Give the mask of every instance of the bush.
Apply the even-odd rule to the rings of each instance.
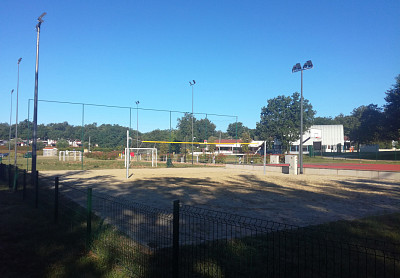
[[[85,156],[88,158],[92,158],[102,160],[114,160],[119,157],[120,152],[114,151],[109,152],[93,151],[95,152],[85,153]]]
[[[262,156],[259,154],[247,154],[249,155],[244,155],[244,161],[247,163],[251,163],[252,160],[254,164],[262,163],[263,161],[263,156]]]
[[[217,156],[216,154],[215,161],[217,163],[222,163],[222,164],[226,162],[226,155],[222,154],[218,154]]]

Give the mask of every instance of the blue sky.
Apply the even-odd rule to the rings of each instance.
[[[0,30],[0,92],[2,103],[0,122],[10,122],[10,92],[17,85],[17,61],[20,56],[19,120],[27,118],[27,101],[34,96],[36,41],[35,25],[40,14],[47,11],[40,33],[39,99],[136,107],[135,100],[141,101],[139,107],[191,112],[192,96],[189,80],[196,80],[194,91],[194,112],[234,115],[248,127],[255,128],[262,106],[266,105],[268,99],[300,91],[300,73],[290,73],[294,64],[312,59],[315,68],[304,72],[304,97],[310,100],[318,116],[335,116],[341,113],[348,115],[356,106],[372,104],[384,105],[385,90],[390,88],[400,71],[400,18],[400,0],[376,1],[143,1],[16,1],[2,0],[0,12],[3,24]],[[82,123],[82,106],[39,103],[39,123],[68,121],[76,126]],[[129,109],[115,109],[84,107],[84,123],[92,122],[129,125]],[[139,131],[170,128],[170,113],[152,112],[139,110]],[[209,117],[223,131],[235,117]],[[172,127],[176,127],[176,120],[181,114],[171,113]],[[131,112],[132,127],[136,127],[136,111]],[[15,95],[13,95],[13,121],[15,121]]]

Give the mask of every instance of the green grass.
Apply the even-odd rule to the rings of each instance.
[[[58,157],[49,157],[37,156],[37,171],[58,170],[81,170],[83,165],[83,170],[110,169],[125,169],[124,160],[119,159],[113,160],[102,160],[84,157],[83,162],[79,161],[59,161]],[[28,168],[31,169],[32,159],[28,158],[23,158],[22,155],[18,154],[17,165],[19,169],[23,170]],[[192,165],[190,160],[186,162],[188,163],[173,162],[173,167],[177,168],[198,167],[212,167],[212,164],[196,164]],[[132,160],[130,168],[152,168],[151,162]],[[159,168],[166,168],[167,166],[165,161],[158,161],[157,166]],[[3,163],[8,165],[8,158],[3,158]],[[11,165],[15,164],[14,163],[14,158],[12,153]]]
[[[0,240],[1,244],[0,253],[1,264],[0,265],[0,272],[2,277],[126,277],[122,269],[108,260],[106,255],[96,254],[85,250],[84,242],[82,242],[82,232],[80,228],[61,224],[57,225],[53,223],[51,216],[40,209],[35,209],[21,201],[21,196],[8,190],[3,183],[0,189]]]
[[[380,216],[375,216],[353,221],[339,221],[311,227],[297,229],[290,231],[277,231],[264,235],[240,238],[229,240],[217,240],[198,245],[186,246],[181,249],[181,255],[184,259],[181,266],[182,272],[189,272],[191,277],[297,277],[298,271],[300,272],[300,277],[317,277],[321,276],[340,277],[342,272],[344,277],[357,277],[357,273],[364,277],[375,277],[375,270],[379,278],[384,272],[382,265],[386,264],[386,277],[392,277],[394,273],[393,264],[393,253],[397,253],[396,273],[400,272],[400,213]],[[397,243],[397,245],[385,244],[381,242]],[[380,251],[383,247],[387,252]],[[203,257],[207,253],[207,260]],[[383,258],[386,254],[385,263]]]

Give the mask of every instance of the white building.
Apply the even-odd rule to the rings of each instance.
[[[242,142],[239,138],[238,140],[234,139],[223,139],[216,141],[216,146],[215,153],[219,153],[223,154],[228,155],[238,154],[241,153],[241,142]],[[257,153],[257,151],[261,150],[262,147],[264,143],[264,141],[255,141],[253,140],[249,145],[249,152],[252,153]]]
[[[344,132],[343,125],[313,125],[304,133],[303,138],[303,152],[308,152],[309,146],[313,146],[314,151],[331,152],[344,152]],[[299,151],[300,139],[291,144],[291,153],[298,153]]]

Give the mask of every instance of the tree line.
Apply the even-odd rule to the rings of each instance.
[[[267,100],[267,105],[261,108],[260,121],[256,123],[256,129],[245,127],[242,122],[229,123],[226,131],[216,130],[216,125],[208,119],[197,119],[193,116],[193,142],[202,142],[207,139],[210,143],[220,139],[266,140],[270,145],[275,139],[282,143],[283,150],[288,150],[290,143],[300,139],[300,94],[296,92],[289,96],[283,95]],[[303,99],[303,126],[305,131],[312,125],[329,125],[340,124],[344,126],[344,133],[354,144],[367,143],[378,143],[386,147],[391,147],[392,140],[399,141],[400,133],[400,74],[395,79],[395,84],[387,90],[385,98],[386,104],[381,107],[375,104],[363,105],[356,108],[348,115],[340,114],[334,117],[315,117],[316,112],[309,100]],[[81,126],[74,126],[64,122],[60,123],[40,124],[37,131],[38,137],[44,140],[50,139],[59,140],[65,145],[66,140],[81,140],[83,135],[83,143],[87,145],[90,137],[91,145],[114,149],[124,147],[126,143],[126,127],[118,125],[92,123]],[[139,132],[139,139],[135,130],[131,130],[132,146],[136,148],[136,142],[147,141],[158,141],[191,142],[192,138],[192,116],[189,112],[177,120],[177,127],[171,130],[167,129],[162,130],[158,129],[145,133]],[[20,122],[18,126],[19,138],[25,140],[31,137],[32,123],[25,120]],[[0,139],[8,140],[10,129],[9,123],[0,123]],[[175,144],[171,146],[165,146],[161,148],[173,148],[164,151],[170,151],[179,152],[183,145]],[[140,147],[149,147],[155,145],[140,143]],[[15,126],[11,125],[11,134],[15,134]]]

